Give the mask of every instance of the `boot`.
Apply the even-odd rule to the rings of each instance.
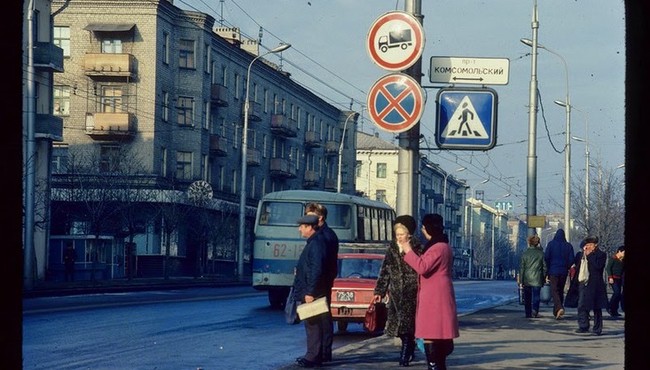
[[[447,348],[440,348],[440,345],[429,342],[424,342],[427,365],[427,370],[446,370],[446,355],[440,351],[445,351],[445,353],[450,350]]]
[[[408,361],[410,362],[414,361],[414,353],[415,355],[416,344],[414,335],[410,335],[409,338],[407,354]]]
[[[401,343],[401,349],[400,353],[399,366],[403,366],[406,367],[410,366],[410,362],[409,345],[410,341],[408,340],[410,339],[408,335],[402,335],[401,337],[400,335]]]

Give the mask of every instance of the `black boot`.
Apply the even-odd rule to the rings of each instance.
[[[453,347],[451,348],[442,348],[440,343],[425,342],[424,344],[428,370],[446,370],[446,355],[445,353],[453,351]]]
[[[410,340],[410,339],[408,335],[402,335],[401,337],[400,335],[401,343],[401,349],[400,353],[399,366],[403,366],[405,367],[410,366],[410,356],[409,352],[410,344],[409,346]]]
[[[414,361],[414,357],[416,346],[415,338],[414,335],[410,335],[408,344],[409,344],[407,352],[407,357],[409,362],[413,362]]]

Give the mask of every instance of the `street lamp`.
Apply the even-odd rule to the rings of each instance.
[[[452,173],[446,173],[445,177],[444,175],[443,195],[443,213],[444,213],[446,205],[447,187],[447,182],[448,176]],[[467,167],[460,167],[453,171],[454,172],[461,172],[467,169],[465,168]]]
[[[568,67],[565,59],[558,53],[540,44],[528,39],[521,39],[521,42],[529,46],[533,46],[533,44],[537,44],[537,47],[541,48],[558,57],[562,62],[564,68],[565,76],[566,90],[565,101],[554,100],[554,103],[565,108],[566,123],[565,138],[565,178],[564,201],[564,220],[566,237],[570,242],[570,233],[571,229],[570,224],[570,181],[571,165],[570,160],[571,152],[570,131],[571,105],[570,101],[569,88]]]
[[[348,122],[352,117],[355,117],[359,114],[355,112],[350,112],[347,117],[344,123],[342,135],[338,153],[338,167],[337,188],[337,192],[340,193],[341,191],[342,176],[341,175],[342,160],[342,156],[345,139],[345,135]]]
[[[534,234],[534,229],[530,227],[530,217],[536,215],[537,179],[536,133],[537,119],[537,80],[536,76],[537,72],[537,35],[539,26],[537,8],[537,1],[534,0],[531,25],[532,33],[531,76],[529,90],[529,121],[528,144],[527,167],[527,212],[528,234],[529,236]]]
[[[491,279],[494,280],[495,255],[495,236],[496,222],[496,218],[497,216],[501,216],[500,210],[496,209],[498,210],[493,214],[492,230],[491,253]],[[512,194],[508,193],[496,199],[495,202],[501,199],[509,197]],[[501,227],[499,227],[500,232],[501,231]]]
[[[244,116],[241,151],[241,179],[239,221],[239,237],[238,260],[238,270],[239,280],[243,281],[243,260],[244,250],[245,228],[246,182],[247,160],[247,137],[249,113],[250,104],[249,99],[249,89],[251,70],[252,65],[260,58],[269,54],[281,52],[291,47],[291,44],[281,44],[276,47],[254,58],[250,63],[247,70],[246,86],[245,91]]]
[[[489,180],[489,178],[483,180],[477,184],[469,187],[470,191],[470,196],[473,198],[472,203],[469,204],[469,212],[467,212],[469,219],[469,259],[468,274],[468,278],[472,278],[473,253],[473,213],[472,209],[474,200],[475,202],[473,191],[474,191],[474,187],[478,185],[487,183]]]

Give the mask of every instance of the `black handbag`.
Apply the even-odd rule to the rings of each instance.
[[[294,298],[294,290],[292,286],[289,293],[286,301],[284,310],[286,323],[291,325],[299,323],[300,321],[298,317],[296,307],[297,309],[297,304]]]

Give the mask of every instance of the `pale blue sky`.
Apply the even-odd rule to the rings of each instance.
[[[487,204],[508,193],[517,213],[525,213],[528,140],[528,103],[531,68],[530,48],[520,42],[521,38],[532,38],[531,23],[533,0],[422,0],[423,25],[426,40],[422,58],[422,86],[431,86],[428,76],[430,56],[485,57],[506,58],[510,60],[509,85],[492,85],[499,97],[497,147],[488,151],[429,151],[426,156],[449,172],[463,166],[469,169],[458,174],[471,186],[490,176],[490,181],[475,188],[484,190]],[[404,0],[174,0],[175,6],[207,13],[219,21],[223,17],[225,26],[238,27],[246,37],[257,38],[260,25],[263,29],[262,48],[273,48],[280,42],[292,43],[292,48],[283,53],[283,69],[291,73],[294,79],[341,109],[347,109],[353,98],[353,110],[360,111],[370,87],[381,77],[388,73],[372,62],[365,49],[366,37],[372,23],[385,12],[404,9]],[[585,137],[585,123],[588,122],[591,162],[601,161],[610,170],[624,162],[624,99],[625,61],[624,4],[622,0],[538,0],[539,27],[538,42],[563,57],[568,65],[570,99],[572,107],[571,136]],[[565,100],[566,90],[565,73],[561,58],[539,48],[537,77],[541,100],[537,121],[537,154],[538,158],[537,213],[562,212],[564,181],[564,154],[555,152],[564,148],[565,110],[552,101]],[[421,146],[435,148],[435,98],[438,88],[424,88],[428,98],[420,129],[426,140]],[[572,146],[572,182],[584,182],[585,166],[584,143],[573,141]],[[365,121],[359,128],[366,132],[378,132],[388,140],[392,136],[376,126],[364,112]],[[269,60],[280,62],[274,55]],[[548,140],[547,128],[553,145]]]

